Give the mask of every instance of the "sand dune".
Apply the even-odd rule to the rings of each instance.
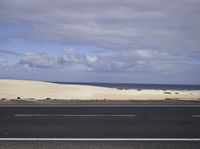
[[[148,90],[142,90],[140,91],[131,89],[129,90],[122,90],[103,87],[99,87],[83,85],[67,85],[52,83],[43,82],[37,81],[15,80],[0,80],[0,100],[1,98],[12,99],[17,99],[18,96],[22,99],[27,99],[34,98],[35,100],[40,99],[44,99],[48,98],[55,99],[77,99],[81,100],[96,99],[122,100],[145,100],[149,99],[156,100],[169,98],[184,99],[200,99],[200,91],[178,91]],[[171,94],[167,93],[170,92]]]

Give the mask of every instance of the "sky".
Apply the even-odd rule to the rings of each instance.
[[[25,79],[49,81],[76,82],[98,82],[131,83],[178,84],[200,84],[200,0],[72,0],[0,0],[0,79]]]

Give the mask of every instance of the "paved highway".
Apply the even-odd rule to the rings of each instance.
[[[0,107],[0,146],[5,147],[9,144],[10,145],[19,146],[20,149],[26,144],[30,144],[34,147],[34,141],[41,141],[44,147],[49,147],[52,142],[55,148],[57,142],[61,141],[60,147],[64,146],[71,145],[71,148],[79,146],[89,145],[92,149],[95,146],[105,148],[112,146],[115,148],[125,148],[136,146],[139,148],[145,147],[153,148],[158,147],[164,144],[170,148],[175,148],[180,147],[195,148],[200,146],[200,105],[148,105],[137,104],[131,105],[77,105],[63,105],[51,106],[53,105],[39,106],[35,105],[31,106],[15,106],[9,105]],[[22,140],[26,140],[27,141],[24,145]],[[51,142],[51,143],[44,142],[45,140]],[[127,146],[123,146],[124,142]],[[117,147],[116,144],[120,144]]]
[[[74,105],[76,106],[48,107],[49,106],[41,107],[34,106],[24,107],[15,107],[11,106],[7,107],[0,107],[0,137],[3,138],[200,138],[200,107],[195,105],[184,106],[166,105],[165,106],[159,105],[134,105],[127,107],[117,105],[108,107],[109,106],[88,106],[86,105],[82,106]]]

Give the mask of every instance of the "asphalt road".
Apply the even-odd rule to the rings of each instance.
[[[155,142],[157,141],[149,142],[139,142],[141,141],[133,142],[135,141],[131,142],[130,141],[126,142],[114,141],[113,143],[112,141],[108,142],[109,141],[103,142],[85,142],[77,141],[79,142],[67,141],[27,141],[0,141],[0,149],[199,149],[200,145],[200,142]]]
[[[94,106],[86,106],[73,105],[69,106],[55,106],[57,107],[49,106],[41,107],[35,106],[28,106],[18,107],[12,106],[4,107],[0,106],[0,138],[200,138],[200,106],[196,105],[138,105],[126,106],[114,105],[106,106],[102,105]]]

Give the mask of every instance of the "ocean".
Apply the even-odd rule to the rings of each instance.
[[[118,88],[135,89],[153,89],[170,90],[200,90],[200,85],[186,85],[170,84],[143,84],[127,83],[94,83],[72,82],[55,82],[53,83],[66,84],[75,84],[86,85],[97,86],[113,88]]]

